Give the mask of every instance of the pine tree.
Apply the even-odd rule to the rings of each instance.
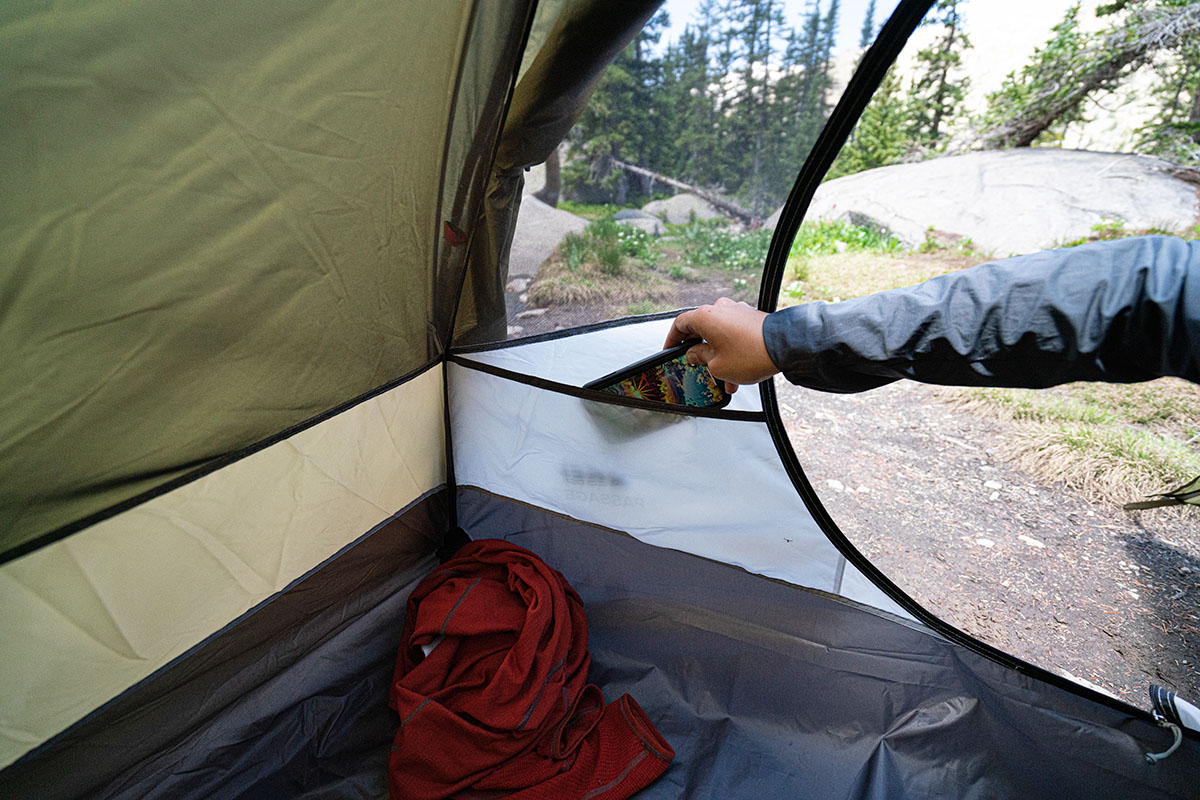
[[[940,34],[931,45],[919,51],[916,58],[919,71],[913,81],[908,97],[910,122],[908,132],[912,148],[927,152],[935,152],[943,146],[946,135],[946,124],[960,108],[969,87],[969,80],[962,72],[962,52],[971,47],[969,37],[963,26],[960,8],[966,0],[939,0],[931,15],[924,24],[941,26]]]
[[[716,99],[711,88],[716,79],[709,61],[715,46],[712,35],[716,22],[713,0],[708,0],[700,9],[697,23],[686,27],[677,42],[669,48],[664,59],[664,88],[662,106],[671,110],[667,140],[670,146],[665,158],[659,163],[660,171],[692,184],[708,184],[719,162]]]
[[[734,135],[730,145],[736,148],[736,155],[741,179],[734,193],[746,200],[755,212],[765,211],[768,207],[766,164],[775,154],[767,152],[769,131],[772,126],[772,58],[776,53],[776,40],[783,26],[780,0],[730,0],[725,9],[726,17],[734,27],[739,45],[739,62],[738,89],[729,122]]]
[[[625,171],[613,167],[614,160],[645,166],[652,165],[666,146],[663,134],[666,121],[655,101],[662,87],[662,63],[652,57],[650,46],[658,41],[669,20],[665,12],[659,12],[616,58],[602,76],[589,104],[572,130],[570,140],[576,152],[584,156],[563,170],[564,183],[573,194],[593,202],[627,202],[631,194],[635,196],[646,194],[647,185],[640,178],[635,185]]]
[[[1152,94],[1158,108],[1154,116],[1137,132],[1136,149],[1185,165],[1200,166],[1200,36],[1191,36],[1181,40],[1153,65],[1156,75],[1156,85]],[[1198,5],[1194,2],[1173,1],[1163,5],[1179,8]],[[1113,11],[1123,9],[1126,4],[1122,3],[1108,8]]]
[[[901,82],[894,65],[888,72],[860,118],[850,138],[839,153],[826,178],[831,179],[898,162],[907,153],[907,141],[906,130],[909,123],[901,90]]]
[[[821,9],[818,2],[813,2],[806,13],[803,28],[793,33],[788,42],[788,61],[791,66],[786,85],[780,93],[782,102],[786,102],[789,106],[786,118],[789,127],[785,160],[797,168],[803,163],[828,115],[827,93],[829,86],[827,62],[828,57],[823,46]]]
[[[978,124],[983,131],[978,142],[985,148],[1026,146],[1056,135],[1067,125],[1084,119],[1085,100],[1098,94],[1116,89],[1133,73],[1161,57],[1185,57],[1200,34],[1200,3],[1195,0],[1121,0],[1098,10],[1102,16],[1113,16],[1113,23],[1097,34],[1087,34],[1079,28],[1079,5],[1070,8],[1063,21],[1053,29],[1054,35],[1044,47],[1038,49],[1031,64],[1007,77],[1000,90],[989,95],[988,106]]]
[[[821,22],[819,35],[820,51],[818,55],[819,67],[822,78],[822,86],[826,92],[832,85],[831,75],[832,63],[837,33],[839,6],[839,0],[831,0],[829,8]],[[824,95],[821,100],[824,102]]]
[[[875,0],[870,0],[866,9],[862,26],[860,33],[859,48],[867,48],[873,43],[875,36],[875,25],[874,21],[876,12],[876,5]]]
[[[1159,156],[1183,165],[1200,166],[1200,40],[1194,40],[1181,48],[1177,57],[1164,60],[1157,70],[1158,84],[1153,92],[1158,109],[1154,117],[1138,131],[1135,145],[1140,151]]]

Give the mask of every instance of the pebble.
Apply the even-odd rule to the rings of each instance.
[[[535,317],[539,317],[545,314],[549,310],[546,308],[538,308],[534,309],[528,309],[517,314],[516,319],[522,319]]]
[[[987,548],[991,548],[995,545],[995,541],[985,538],[979,538],[975,540],[976,544]]]
[[[524,278],[515,278],[510,280],[506,287],[506,292],[521,293],[526,291],[529,285],[530,281]]]
[[[984,487],[988,489],[994,490],[998,490],[1002,488],[1002,485],[999,481],[989,480],[984,483]]]
[[[835,479],[827,479],[826,484],[829,488],[837,492],[844,492],[846,487],[843,483]]]
[[[518,335],[523,332],[524,328],[520,326],[510,325],[507,328],[507,333],[508,337],[513,337]]]
[[[989,496],[989,500],[993,501],[999,498],[999,492],[993,491]]]
[[[1044,548],[1046,544],[1032,537],[1022,534],[1021,533],[1018,537],[1021,541],[1030,546],[1037,548]]]

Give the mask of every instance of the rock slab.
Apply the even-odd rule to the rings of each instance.
[[[515,229],[509,261],[509,275],[534,276],[542,262],[551,255],[558,243],[569,233],[579,233],[588,226],[587,220],[565,211],[552,207],[528,194],[522,200]]]
[[[642,207],[642,211],[673,224],[687,224],[694,215],[697,220],[706,220],[725,217],[718,209],[698,196],[686,193],[682,193],[666,199],[653,201]]]
[[[819,188],[805,218],[849,221],[886,228],[909,247],[921,244],[929,227],[971,239],[978,249],[999,257],[1045,250],[1094,234],[1093,227],[1117,219],[1129,230],[1160,229],[1183,232],[1197,223],[1200,211],[1196,187],[1173,175],[1171,163],[1148,156],[1040,148],[975,153],[879,168],[829,181]],[[766,224],[773,229],[780,215],[777,211]]]

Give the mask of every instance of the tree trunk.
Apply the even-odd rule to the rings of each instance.
[[[980,136],[985,149],[1029,146],[1037,137],[1064,116],[1079,106],[1091,93],[1116,86],[1123,70],[1131,66],[1138,67],[1152,59],[1156,53],[1168,49],[1200,31],[1200,6],[1190,5],[1168,12],[1149,15],[1136,24],[1131,35],[1128,28],[1117,30],[1106,37],[1101,46],[1092,51],[1096,59],[1092,64],[1065,77],[1074,82],[1073,88],[1057,97],[1047,96],[1030,104],[1023,115],[1011,119]]]
[[[695,195],[703,199],[719,209],[729,214],[745,224],[750,225],[761,222],[761,218],[748,210],[707,190],[686,183],[639,166],[629,164],[613,159],[612,165],[634,174],[643,176],[672,187]]]
[[[553,207],[557,207],[561,192],[561,168],[559,148],[555,147],[545,162],[545,182],[543,187],[533,195],[539,200]]]

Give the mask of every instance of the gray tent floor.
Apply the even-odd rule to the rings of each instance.
[[[537,552],[579,591],[587,607],[593,679],[611,700],[627,692],[639,702],[678,754],[670,769],[638,798],[816,797],[833,798],[1062,797],[1191,797],[1200,773],[1200,745],[1192,738],[1170,759],[1154,767],[1144,763],[1145,751],[1166,749],[1171,735],[1147,722],[998,664],[921,627],[841,599],[776,582],[691,555],[646,545],[628,536],[572,521],[470,489],[460,491],[460,523],[474,537],[495,534]]]
[[[629,692],[678,754],[665,775],[637,796],[641,798],[1003,798],[1190,797],[1200,774],[1200,747],[1193,737],[1157,767],[1144,763],[1143,752],[1165,750],[1171,736],[1149,722],[1008,669],[914,624],[841,599],[781,583],[467,488],[460,489],[459,521],[472,537],[502,537],[537,552],[578,590],[587,607],[593,680],[610,700]],[[434,563],[429,558],[311,616],[303,616],[314,587],[303,583],[203,648],[8,769],[0,797],[193,798],[385,798],[387,753],[399,719],[385,704],[407,596]],[[386,576],[387,533],[365,539],[309,580],[339,583],[373,568]],[[256,617],[290,605],[302,614],[299,627],[280,625],[264,640]],[[170,734],[166,750],[145,751],[147,726]]]

